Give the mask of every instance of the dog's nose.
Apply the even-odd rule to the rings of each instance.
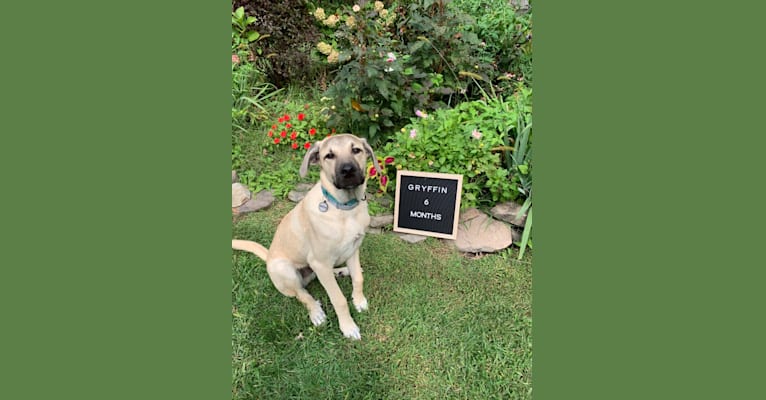
[[[355,167],[352,163],[346,163],[341,166],[340,171],[341,175],[346,176],[348,176],[355,172]]]

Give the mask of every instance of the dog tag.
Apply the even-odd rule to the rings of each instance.
[[[319,211],[323,213],[328,211],[328,205],[326,201],[322,201],[318,206]]]

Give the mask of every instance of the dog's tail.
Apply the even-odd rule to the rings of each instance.
[[[236,240],[232,239],[232,248],[237,250],[241,250],[250,252],[254,254],[263,260],[266,261],[268,254],[268,250],[263,246],[253,241],[241,240]]]

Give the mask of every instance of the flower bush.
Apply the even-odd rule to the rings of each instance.
[[[275,122],[269,128],[266,134],[271,145],[276,148],[285,147],[295,150],[308,150],[313,142],[317,141],[329,136],[334,132],[325,129],[322,117],[307,103],[300,112],[293,112],[287,111],[279,115]]]
[[[512,155],[512,146],[519,117],[525,120],[531,118],[531,107],[512,96],[508,101],[498,98],[460,103],[455,109],[440,109],[428,114],[422,112],[395,135],[394,140],[386,144],[381,153],[394,157],[396,169],[460,174],[464,175],[462,206],[469,207],[484,203],[490,204],[525,197],[527,192],[521,183],[522,175],[531,175],[531,156],[525,158],[527,164],[520,168],[513,168],[513,163],[504,163],[504,155]]]
[[[484,81],[481,69],[487,66],[476,58],[478,42],[477,36],[465,30],[471,20],[464,14],[459,15],[444,7],[445,1],[420,0],[410,2],[409,7],[389,6],[380,1],[347,5],[332,13],[322,8],[315,9],[312,14],[326,38],[316,44],[316,51],[329,66],[335,68],[333,80],[325,93],[325,100],[330,101],[328,126],[356,133],[366,137],[374,144],[408,121],[415,109],[430,110],[455,104],[460,96],[467,98],[472,77],[459,73],[462,69]]]

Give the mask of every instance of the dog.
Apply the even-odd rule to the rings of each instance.
[[[320,165],[320,180],[296,206],[281,220],[269,249],[255,242],[242,240],[232,240],[232,249],[250,251],[265,261],[268,274],[276,289],[286,296],[296,298],[308,308],[310,321],[316,326],[324,324],[326,316],[320,303],[309,294],[305,287],[313,278],[317,278],[326,291],[338,317],[339,328],[345,337],[356,340],[361,339],[360,329],[351,316],[347,300],[336,281],[336,275],[350,275],[352,282],[352,300],[357,312],[368,310],[368,302],[363,291],[363,278],[359,255],[359,249],[370,221],[366,200],[367,158],[371,158],[377,172],[381,169],[372,149],[365,139],[349,134],[341,134],[328,137],[309,148],[302,162],[299,172],[301,177],[305,177],[310,165]],[[344,263],[346,268],[334,268]]]

